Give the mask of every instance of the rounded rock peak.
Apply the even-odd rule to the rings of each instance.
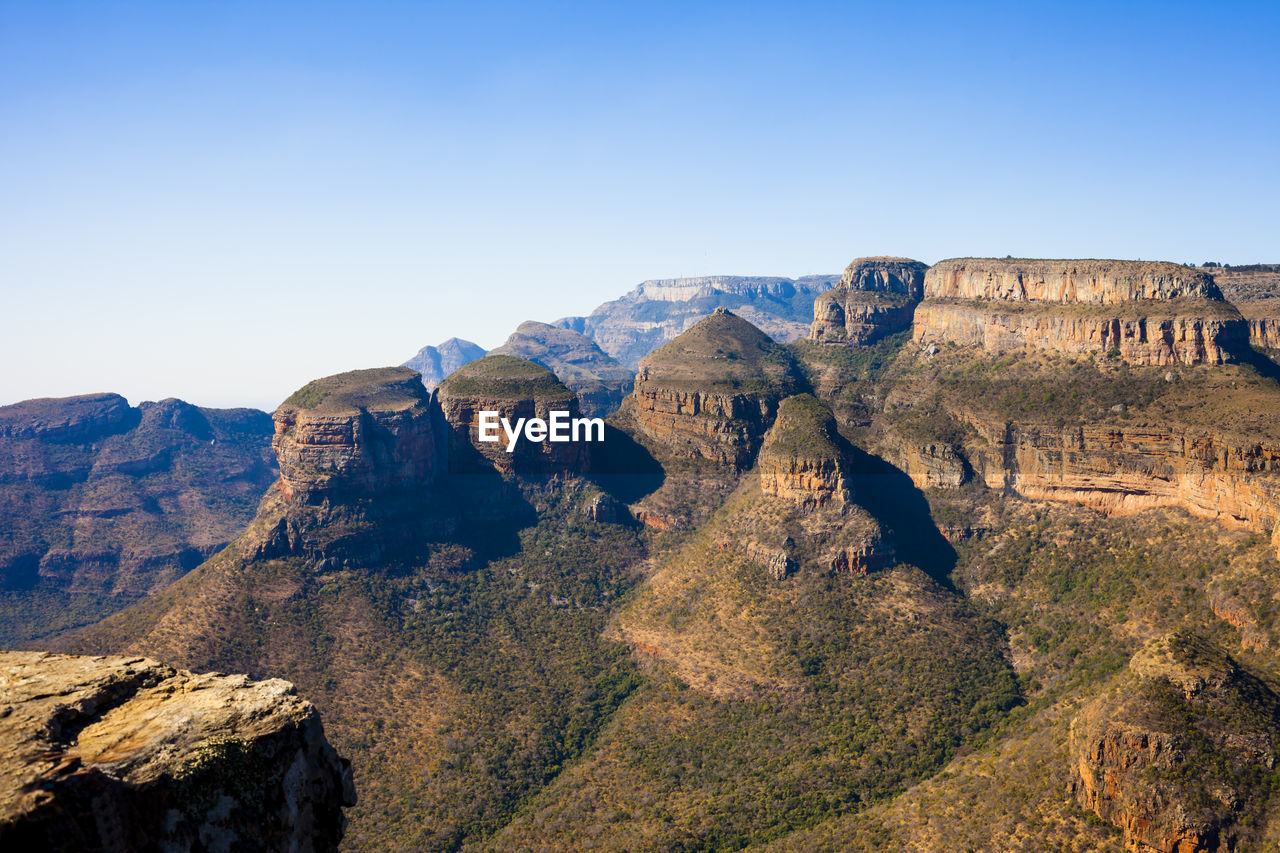
[[[789,352],[757,327],[722,307],[701,320],[680,335],[640,361],[640,381],[687,384],[703,391],[744,391],[768,389],[788,397],[799,384],[799,372]]]
[[[460,368],[442,381],[437,388],[442,398],[480,398],[493,401],[535,400],[542,402],[566,402],[576,399],[574,393],[561,382],[550,370],[524,358],[502,354],[489,354]]]
[[[402,411],[428,404],[430,398],[416,371],[405,367],[386,367],[350,371],[314,380],[295,392],[278,407],[277,414],[289,411],[329,415],[353,414],[362,411]]]
[[[928,268],[928,264],[908,258],[889,256],[869,256],[854,259],[846,268],[837,286],[836,290],[871,291],[905,294],[919,300],[923,292],[924,275]]]
[[[773,424],[766,434],[761,455],[818,460],[841,460],[843,455],[837,439],[838,434],[835,420],[829,408],[812,394],[804,393],[785,398],[780,404]]]

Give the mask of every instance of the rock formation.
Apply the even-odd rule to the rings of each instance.
[[[1079,260],[951,259],[933,266],[925,276],[925,299],[915,312],[914,339],[923,346],[947,342],[1001,353],[1029,348],[1068,353],[1116,354],[1128,363],[1154,365],[1224,363],[1247,342],[1247,328],[1237,309],[1225,302],[1209,274],[1171,263]]]
[[[1195,515],[1219,521],[1226,526],[1270,533],[1280,549],[1280,445],[1229,443],[1205,433],[1167,426],[1097,424],[1072,427],[997,425],[973,418],[970,422],[980,436],[976,445],[967,448],[972,466],[991,489],[1009,488],[1032,500],[1069,500],[1109,513],[1131,513],[1158,506],[1180,506]]]
[[[812,317],[813,298],[831,287],[839,278],[834,275],[812,275],[796,278],[721,276],[652,280],[644,282],[621,298],[597,307],[589,316],[563,318],[554,324],[582,333],[593,339],[605,352],[625,365],[635,367],[642,358],[689,329],[703,317],[719,307],[728,308],[778,341],[784,343],[806,336]]]
[[[1238,849],[1267,803],[1260,776],[1275,765],[1277,731],[1280,727],[1280,697],[1214,646],[1191,635],[1177,634],[1154,641],[1131,659],[1129,670],[1112,691],[1087,705],[1072,724],[1075,795],[1082,806],[1121,828],[1129,849],[1213,853]]]
[[[491,354],[456,371],[438,387],[438,398],[449,427],[451,471],[465,473],[484,469],[486,464],[500,473],[530,476],[585,474],[589,466],[589,442],[585,440],[562,442],[518,440],[512,453],[507,453],[507,435],[499,428],[497,442],[481,442],[479,436],[479,419],[481,411],[493,411],[514,426],[519,419],[537,418],[548,419],[553,411],[569,412],[568,418],[580,417],[577,398],[551,371],[530,361],[509,355]]]
[[[765,436],[757,461],[763,493],[788,500],[806,509],[828,506],[844,507],[850,499],[846,465],[834,419],[827,407],[809,393],[786,398],[780,405],[774,422]]]
[[[192,674],[139,657],[83,657],[31,652],[0,652],[0,846],[7,850],[250,850],[336,851],[344,829],[343,807],[356,802],[349,766],[326,741],[318,712],[284,680],[253,681],[244,675]]]
[[[438,409],[412,369],[400,367],[353,371],[315,380],[291,395],[274,413],[276,435],[272,441],[280,466],[279,492],[284,506],[263,505],[263,512],[280,514],[279,526],[264,547],[264,553],[283,552],[361,562],[378,561],[387,549],[452,528],[447,514],[431,509],[437,498],[432,488],[446,467],[443,430],[438,421]]]
[[[1217,268],[1212,270],[1214,279],[1225,297],[1237,307],[1248,324],[1250,343],[1256,347],[1280,352],[1280,264],[1264,264],[1241,267]]]
[[[132,407],[117,394],[98,394],[67,398],[32,400],[0,408],[0,513],[6,520],[0,540],[0,589],[52,591],[101,595],[142,595],[164,587],[232,539],[252,517],[260,496],[276,475],[270,447],[270,419],[265,413],[247,409],[225,410],[199,408],[173,398]]]
[[[849,265],[836,288],[820,295],[814,302],[814,319],[808,336],[815,342],[828,344],[863,345],[910,327],[915,306],[921,298],[927,265],[910,259],[887,257],[857,258]]]
[[[429,390],[434,389],[443,379],[462,366],[483,357],[487,352],[474,343],[454,337],[436,346],[425,346],[411,359],[402,365],[419,373],[423,384]]]
[[[639,430],[679,456],[703,458],[739,471],[748,468],[781,400],[796,393],[801,383],[799,372],[788,352],[751,324],[724,309],[718,309],[688,331],[642,360],[633,396],[627,401]]]
[[[572,330],[537,322],[530,321],[521,324],[502,346],[490,353],[526,359],[550,370],[577,396],[583,414],[592,417],[606,417],[616,411],[625,397],[631,392],[634,382],[634,371],[609,356],[589,338]]]

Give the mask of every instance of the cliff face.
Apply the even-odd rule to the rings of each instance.
[[[280,464],[279,502],[269,495],[261,511],[280,519],[262,547],[264,554],[287,553],[359,563],[377,562],[387,550],[453,528],[449,513],[433,507],[433,488],[446,466],[438,410],[413,371],[400,367],[354,371],[313,381],[289,397],[274,413],[276,433],[272,442]]]
[[[344,829],[343,807],[356,802],[349,766],[326,741],[318,712],[284,680],[253,681],[242,675],[193,674],[138,657],[82,657],[30,652],[0,652],[0,846],[13,850],[180,850],[211,849],[336,850]]]
[[[780,404],[776,418],[766,435],[757,460],[762,493],[792,502],[805,509],[829,506],[843,507],[850,501],[851,493],[848,484],[846,466],[835,422],[829,410],[812,395],[806,394],[787,398]]]
[[[1177,634],[1152,642],[1131,660],[1128,672],[1113,691],[1086,706],[1072,724],[1073,786],[1079,804],[1121,828],[1129,849],[1207,853],[1234,850],[1250,840],[1250,828],[1266,806],[1266,793],[1258,781],[1258,773],[1273,766],[1276,756],[1276,733],[1280,720],[1280,697],[1211,644],[1189,635]]]
[[[588,317],[571,317],[558,320],[555,325],[574,330],[591,338],[608,354],[623,364],[634,367],[643,358],[689,329],[703,317],[720,307],[728,308],[778,341],[787,342],[806,336],[811,321],[814,297],[831,287],[839,278],[834,275],[813,275],[794,279],[770,277],[717,276],[646,281],[621,298],[598,306]]]
[[[507,355],[528,360],[548,369],[576,395],[584,414],[591,417],[606,417],[616,411],[625,397],[631,392],[634,382],[634,371],[609,356],[589,338],[572,330],[531,321],[521,324],[502,346],[492,351],[493,355]]]
[[[1217,268],[1213,270],[1214,279],[1225,297],[1237,307],[1249,326],[1250,344],[1263,349],[1280,350],[1280,264],[1264,264],[1245,267]]]
[[[270,418],[259,411],[203,409],[172,399],[131,406],[117,394],[100,394],[69,398],[32,400],[0,408],[0,513],[7,521],[0,539],[0,589],[139,595],[157,590],[188,571],[235,536],[252,517],[261,493],[276,478],[270,447]]]
[[[1170,263],[1119,261],[1035,261],[1004,259],[952,259],[933,266],[925,276],[925,301],[915,310],[914,339],[921,345],[948,343],[982,347],[994,354],[1028,348],[1070,353],[1117,353],[1125,362],[1150,365],[1222,363],[1247,342],[1248,328],[1237,311],[1222,299],[1211,275]]]
[[[567,412],[570,419],[580,417],[577,397],[547,369],[530,361],[508,355],[492,354],[460,369],[439,386],[439,401],[450,430],[449,440],[451,469],[454,473],[470,473],[490,467],[502,474],[518,474],[528,476],[557,476],[583,474],[590,468],[590,441],[583,439],[568,442],[532,441],[521,436],[511,453],[507,453],[508,437],[499,426],[497,442],[482,442],[479,436],[480,411],[494,411],[514,427],[518,420],[533,418],[549,419],[553,411]]]
[[[1109,513],[1130,513],[1157,506],[1182,506],[1194,515],[1219,521],[1226,526],[1271,533],[1273,541],[1280,549],[1280,447],[1264,444],[1230,444],[1209,435],[1163,426],[1099,424],[1068,428],[997,425],[973,418],[970,422],[983,440],[969,450],[974,468],[990,488],[1010,488],[1031,499],[1072,501]]]
[[[814,303],[814,319],[808,335],[812,341],[829,344],[865,345],[885,336],[908,328],[911,324],[915,305],[921,297],[927,264],[903,258],[872,257],[856,259],[849,265],[836,288],[818,296]]]
[[[412,371],[402,367],[348,372],[309,383],[284,402],[274,413],[275,435],[272,442],[281,468],[281,491],[288,500],[314,504],[430,485],[440,468],[433,423],[431,400]]]
[[[484,349],[472,342],[456,338],[451,338],[436,346],[425,346],[411,359],[402,365],[420,373],[422,384],[429,390],[434,389],[443,379],[462,366],[483,357],[486,353]]]
[[[748,468],[781,400],[794,394],[800,385],[799,373],[787,352],[750,323],[721,308],[684,334],[642,360],[633,395],[629,402],[638,429],[678,455],[701,458],[738,470]]]

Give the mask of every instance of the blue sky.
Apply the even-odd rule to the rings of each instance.
[[[453,334],[495,347],[521,321],[584,313],[646,278],[717,273],[790,275],[835,272],[859,254],[901,254],[930,262],[958,255],[1154,258],[1239,263],[1280,260],[1280,3],[735,4],[0,2],[0,358],[0,402],[113,389],[136,401],[175,395],[203,405],[273,405],[311,377],[400,361]]]

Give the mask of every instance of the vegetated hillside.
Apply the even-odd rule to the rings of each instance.
[[[643,282],[622,298],[602,304],[586,317],[569,317],[556,321],[555,325],[579,332],[593,339],[605,352],[625,365],[635,367],[643,357],[678,336],[716,308],[730,309],[780,342],[792,341],[807,334],[813,318],[813,299],[839,282],[840,275],[810,275],[794,279],[771,277],[716,276],[654,280]]]
[[[308,397],[276,412],[282,480],[242,540],[154,598],[61,640],[68,648],[142,650],[174,663],[287,676],[318,702],[338,749],[353,758],[361,801],[351,817],[351,849],[995,850],[1274,849],[1280,838],[1275,762],[1280,704],[1280,382],[1225,331],[1213,358],[1198,333],[1242,327],[1202,276],[1172,266],[1063,261],[1007,264],[966,258],[963,287],[1000,287],[963,296],[984,317],[1017,313],[1012,287],[1034,290],[1045,335],[989,340],[945,329],[890,333],[868,344],[857,334],[778,344],[733,313],[713,313],[643,361],[635,390],[610,422],[607,439],[548,465],[541,454],[491,459],[477,446],[471,412],[480,401],[526,411],[568,392],[548,371],[520,359],[494,355],[455,375],[438,396],[385,397],[402,373],[366,370],[338,383],[353,404],[322,413]],[[1117,323],[1176,317],[1156,338],[1116,333],[1129,350],[1063,332],[1093,293]]]
[[[270,450],[271,420],[265,413],[247,409],[225,410],[201,408],[173,399],[131,406],[117,394],[100,394],[68,398],[32,400],[0,408],[0,646],[10,646],[96,619],[172,582],[230,541],[252,518],[261,494],[277,475]]]

